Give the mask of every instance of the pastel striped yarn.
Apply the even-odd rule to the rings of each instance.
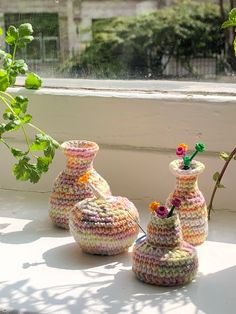
[[[198,176],[204,171],[205,167],[201,162],[197,161],[191,161],[191,168],[187,170],[182,169],[182,160],[175,160],[170,163],[170,169],[172,173],[176,176],[176,185],[174,191],[169,196],[166,202],[166,206],[170,206],[172,199],[178,197],[181,201],[181,206],[177,210],[180,219],[182,230],[184,240],[195,246],[202,244],[205,240],[207,236],[208,232],[208,225],[207,206],[204,197],[202,193],[198,187]]]
[[[147,229],[147,237],[143,237],[137,240],[133,252],[133,262],[132,269],[138,279],[146,283],[162,286],[174,286],[187,284],[193,280],[197,273],[198,267],[198,259],[196,249],[191,245],[184,241],[183,242],[179,218],[175,213],[172,217],[166,218],[160,218],[154,213],[152,213],[150,222]]]
[[[84,200],[76,204],[71,211],[69,221],[70,232],[83,251],[91,254],[108,255],[115,255],[127,250],[133,243],[137,237],[139,230],[137,223],[133,220],[139,221],[139,217],[138,212],[134,204],[124,197],[115,197],[113,196],[106,199],[93,198]]]
[[[67,161],[66,165],[66,169],[61,172],[55,180],[52,193],[50,197],[50,204],[49,215],[53,223],[58,226],[69,230],[69,213],[76,203],[86,198],[94,197],[94,195],[88,183],[79,182],[79,178],[89,171],[90,173],[90,182],[104,195],[112,195],[108,184],[96,171],[93,167],[93,161],[100,147],[96,143],[84,140],[73,140],[65,142],[61,145]]]

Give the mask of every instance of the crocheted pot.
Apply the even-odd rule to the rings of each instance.
[[[106,199],[92,198],[94,199],[87,199],[77,203],[71,211],[69,221],[70,231],[76,241],[84,252],[102,255],[115,255],[127,250],[133,243],[137,237],[139,230],[137,223],[135,221],[139,220],[138,212],[134,204],[124,197],[115,197],[113,196]]]
[[[73,140],[65,142],[61,145],[65,156],[67,160],[66,169],[61,172],[55,180],[52,193],[50,199],[50,204],[49,215],[54,224],[65,229],[69,229],[69,213],[76,203],[86,198],[89,198],[94,196],[93,190],[90,188],[88,183],[79,181],[79,178],[89,171],[90,175],[90,180],[99,192],[105,195],[112,195],[109,186],[105,180],[97,173],[93,167],[93,161],[100,147],[96,143],[83,140]]]
[[[166,202],[166,206],[170,206],[172,199],[178,197],[181,201],[181,205],[178,209],[178,212],[181,224],[183,236],[184,240],[188,242],[193,245],[198,245],[202,244],[205,240],[207,236],[208,230],[208,225],[207,208],[206,203],[204,197],[202,193],[198,187],[198,176],[204,171],[205,167],[201,162],[197,161],[191,161],[191,168],[187,170],[182,170],[183,164],[181,160],[175,160],[170,163],[169,167],[171,172],[176,176],[176,185],[174,191],[169,196]]]
[[[143,237],[136,241],[133,252],[133,264],[132,269],[138,279],[147,283],[162,286],[170,286],[183,285],[190,282],[196,275],[198,268],[198,259],[196,249],[182,239],[182,235],[179,218],[176,214],[168,218],[158,218],[155,213],[152,213],[150,222],[147,228],[147,237]]]

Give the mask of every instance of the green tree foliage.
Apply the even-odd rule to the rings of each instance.
[[[87,73],[95,73],[99,77],[108,77],[112,78],[123,77],[143,77],[149,73],[154,78],[162,75],[170,57],[174,57],[187,65],[190,57],[195,56],[200,56],[204,57],[219,54],[223,47],[224,35],[219,31],[220,19],[218,6],[212,4],[184,1],[177,5],[161,9],[152,13],[136,17],[125,17],[98,21],[93,24],[93,39],[82,54],[79,61],[74,68],[75,72],[82,68]]]

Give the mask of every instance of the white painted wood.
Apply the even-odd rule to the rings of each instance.
[[[181,82],[169,83],[155,82],[170,92],[149,92],[135,91],[103,90],[67,89],[45,88],[38,91],[24,91],[21,87],[13,91],[27,94],[30,99],[29,111],[34,117],[33,122],[61,142],[72,139],[85,139],[97,142],[102,147],[95,160],[95,168],[109,181],[114,194],[125,195],[132,198],[144,199],[148,202],[156,198],[163,202],[174,187],[175,181],[168,169],[169,162],[175,158],[175,147],[181,142],[186,142],[192,149],[197,141],[203,141],[207,148],[207,152],[197,158],[206,164],[206,169],[199,179],[199,184],[208,202],[213,186],[212,174],[223,166],[223,162],[217,158],[217,152],[224,151],[230,152],[235,146],[235,130],[236,105],[235,84],[218,85],[206,84],[205,93],[203,91],[204,83],[186,83],[186,90]],[[2,157],[4,161],[2,165],[0,183],[0,188],[36,191],[49,191],[52,186],[53,180],[64,165],[64,158],[61,152],[57,152],[55,160],[48,174],[36,185],[18,182],[11,176],[9,168],[12,161],[3,147]],[[215,203],[216,208],[224,208],[235,209],[235,188],[236,166],[234,160],[226,172],[223,182],[228,188],[217,192]],[[15,143],[21,147],[20,138],[12,138]]]

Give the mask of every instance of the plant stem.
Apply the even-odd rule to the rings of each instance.
[[[18,118],[19,118],[15,113],[14,111],[4,96],[0,96],[0,98],[2,101],[14,115],[15,116]]]
[[[128,209],[127,211],[130,217],[139,227],[146,236],[146,232],[141,226],[137,220],[133,218],[133,217],[129,211]]]
[[[235,147],[232,152],[231,152],[224,165],[219,175],[219,176],[216,181],[211,197],[210,202],[208,206],[208,218],[210,221],[210,214],[213,207],[213,202],[215,194],[223,176],[226,170],[229,163],[236,153],[236,147]]]
[[[12,100],[15,101],[15,100],[10,94],[6,92],[0,91],[0,95],[1,94],[5,95],[2,97],[7,96]]]
[[[0,140],[11,152],[11,148],[8,144],[4,139],[0,138]]]
[[[191,155],[190,162],[191,162],[196,155],[197,155],[198,151],[195,151],[192,156]]]
[[[167,217],[168,218],[172,216],[173,214],[173,212],[175,208],[174,204],[171,208],[171,209],[168,214]]]
[[[20,119],[20,118],[14,111],[11,106],[8,102],[6,98],[4,96],[0,96],[0,98],[3,102],[14,115],[19,119]],[[28,151],[29,151],[33,157],[37,158],[37,156],[31,153],[33,152],[30,152],[30,145],[29,139],[25,130],[24,126],[21,126],[25,139],[26,142],[28,147]],[[5,94],[7,94],[6,92]]]

